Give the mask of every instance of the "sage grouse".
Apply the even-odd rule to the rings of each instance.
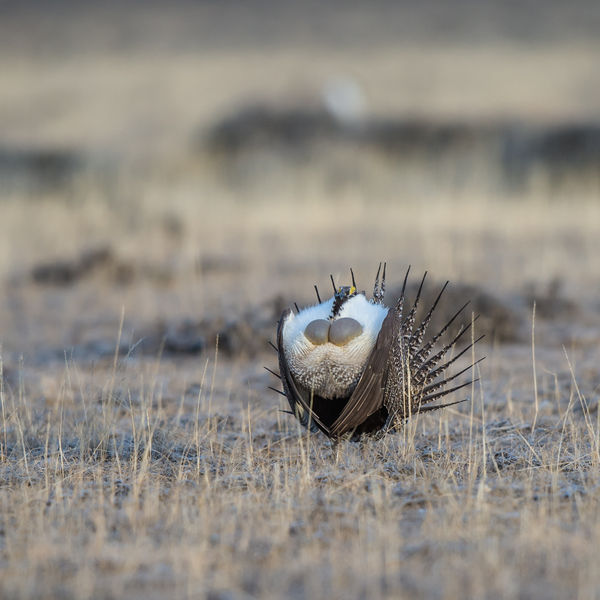
[[[384,304],[385,282],[385,263],[380,281],[381,264],[377,272],[372,299],[367,299],[364,292],[358,293],[352,270],[352,286],[336,287],[332,276],[334,295],[323,303],[316,288],[318,303],[295,313],[289,308],[283,312],[277,326],[277,349],[283,393],[289,402],[292,412],[304,426],[333,438],[349,434],[355,439],[363,435],[396,429],[411,415],[448,406],[457,402],[440,405],[431,403],[470,384],[472,380],[450,387],[446,386],[473,367],[479,360],[450,376],[446,370],[484,336],[470,342],[459,353],[454,353],[456,344],[471,328],[473,320],[462,325],[457,334],[449,336],[449,329],[469,303],[462,306],[436,334],[425,340],[427,329],[448,282],[442,288],[420,323],[415,322],[426,274],[423,278],[411,308],[405,308],[405,292],[410,266],[406,273],[400,296],[395,306],[388,309]],[[450,338],[441,344],[443,334]]]

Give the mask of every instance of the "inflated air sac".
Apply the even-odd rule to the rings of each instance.
[[[344,346],[363,332],[363,327],[358,321],[352,318],[339,318],[332,322],[329,328],[329,342],[338,346]]]
[[[328,341],[330,326],[330,321],[323,319],[317,319],[310,322],[306,327],[304,333],[305,337],[312,343],[316,345],[321,345],[327,343]]]

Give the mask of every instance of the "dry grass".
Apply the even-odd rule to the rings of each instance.
[[[324,80],[348,74],[366,90],[372,114],[527,121],[585,120],[596,113],[598,93],[597,35],[577,36],[576,24],[559,28],[547,12],[528,9],[535,42],[513,44],[500,27],[460,29],[453,35],[420,39],[412,24],[425,20],[438,32],[436,9],[399,23],[407,37],[399,44],[393,22],[369,49],[354,44],[359,8],[306,28],[317,40],[303,46],[293,18],[258,43],[244,36],[246,19],[233,22],[242,42],[197,15],[200,34],[186,9],[231,25],[231,14],[208,5],[137,14],[134,3],[116,18],[114,11],[73,12],[73,20],[35,18],[35,12],[7,10],[0,23],[0,70],[11,83],[0,90],[3,144],[10,148],[67,148],[91,160],[66,183],[54,187],[8,186],[0,188],[0,598],[339,598],[600,598],[597,549],[600,545],[600,410],[598,268],[600,225],[598,180],[568,181],[559,189],[537,180],[519,197],[439,186],[422,165],[409,183],[378,158],[352,157],[361,170],[349,178],[345,154],[278,170],[250,157],[251,180],[224,181],[207,158],[190,151],[198,131],[238,104],[257,97],[277,105],[302,97],[313,103]],[[404,431],[381,440],[333,445],[320,435],[307,435],[283,412],[284,401],[266,389],[273,381],[261,366],[276,367],[272,354],[226,356],[208,342],[202,354],[137,353],[139,340],[162,323],[226,319],[294,300],[312,301],[312,284],[328,290],[330,271],[341,282],[353,265],[360,284],[367,288],[381,259],[387,259],[391,285],[411,262],[415,271],[483,287],[525,316],[521,341],[503,345],[490,338],[477,352],[488,355],[464,404],[408,422]],[[62,286],[33,280],[33,269],[61,260],[73,265],[92,248],[108,249],[109,260]],[[571,308],[533,317],[532,298],[544,299],[552,286]],[[594,31],[595,5],[583,3],[573,14]],[[119,36],[131,45],[116,51],[107,41]],[[250,16],[253,30],[262,31],[262,19]],[[491,175],[484,169],[475,175],[485,184]],[[523,21],[511,10],[507,24]]]
[[[329,272],[353,263],[361,280],[370,279],[376,257],[387,256],[396,271],[409,259],[433,272],[518,294],[524,284],[562,274],[569,294],[581,289],[581,306],[595,306],[587,278],[598,253],[598,205],[581,201],[576,214],[571,205],[530,200],[523,203],[470,201],[370,205],[358,198],[326,204],[315,200],[243,203],[225,198],[218,207],[185,196],[187,187],[175,191],[167,214],[182,225],[175,239],[164,228],[165,211],[153,182],[134,209],[94,200],[77,205],[54,202],[4,204],[3,238],[12,252],[4,265],[4,278],[11,283],[3,311],[4,351],[0,452],[0,586],[5,597],[298,597],[348,596],[355,597],[597,598],[598,580],[595,552],[600,536],[597,496],[599,457],[597,321],[580,314],[553,343],[536,343],[537,388],[533,384],[532,344],[481,348],[488,356],[467,405],[409,422],[404,432],[381,441],[333,446],[321,436],[308,436],[277,409],[282,403],[265,388],[271,381],[260,365],[274,366],[273,356],[230,360],[208,353],[196,358],[119,356],[70,359],[68,350],[81,330],[117,341],[120,330],[132,330],[161,316],[206,315],[258,304],[278,293],[307,298],[316,274],[324,286]],[[66,288],[35,285],[23,275],[43,256],[68,256],[91,243],[107,242],[136,266],[145,262],[169,263],[170,280],[143,277],[123,286],[100,273]],[[193,267],[204,254],[234,266],[204,273]],[[535,331],[537,341],[553,331],[554,322],[538,321]],[[44,348],[67,348],[66,358],[44,359]],[[13,236],[34,227],[38,235]],[[74,234],[57,238],[53,232],[66,230]],[[355,240],[370,240],[368,251]]]
[[[2,390],[1,490],[2,590],[5,597],[247,597],[387,597],[594,598],[598,588],[595,549],[600,534],[597,496],[599,457],[598,404],[582,395],[578,385],[588,385],[585,360],[580,383],[568,378],[567,357],[548,356],[537,365],[544,370],[538,381],[539,413],[534,413],[530,363],[519,368],[519,358],[499,350],[493,353],[482,383],[474,388],[471,406],[410,422],[402,433],[377,442],[331,444],[319,436],[307,436],[276,410],[276,399],[241,383],[244,376],[263,382],[256,365],[224,365],[215,360],[146,365],[126,360],[97,365],[92,372],[67,363],[56,377],[57,391],[35,402],[19,378]]]

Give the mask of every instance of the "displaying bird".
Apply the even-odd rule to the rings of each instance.
[[[440,405],[431,403],[470,384],[471,380],[452,386],[447,385],[471,369],[483,359],[476,360],[455,374],[448,374],[448,369],[484,336],[474,339],[458,352],[454,352],[458,342],[471,329],[474,319],[462,325],[457,334],[450,337],[448,331],[469,303],[462,306],[436,334],[426,338],[427,330],[448,282],[444,284],[435,300],[418,324],[416,318],[426,273],[422,279],[415,300],[410,308],[405,307],[405,293],[410,267],[406,272],[400,296],[395,306],[389,308],[384,305],[386,265],[379,265],[372,298],[368,300],[364,292],[358,292],[352,269],[352,285],[336,287],[332,276],[334,295],[323,303],[316,287],[318,303],[295,313],[289,308],[282,313],[277,329],[277,349],[279,362],[279,374],[271,372],[282,380],[283,391],[294,414],[302,425],[335,439],[348,434],[355,439],[363,435],[398,429],[411,415],[452,405],[464,400]]]

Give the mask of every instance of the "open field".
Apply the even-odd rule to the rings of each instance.
[[[446,8],[395,8],[398,28],[353,4],[337,21],[324,9],[306,25],[295,12],[263,14],[181,1],[172,9],[128,3],[124,12],[56,3],[71,14],[71,24],[37,6],[4,11],[0,20],[0,68],[11,84],[0,89],[0,598],[22,598],[473,598],[600,598],[597,549],[600,545],[600,175],[597,132],[600,85],[595,4],[573,3],[572,12],[539,14],[526,3],[520,16],[459,1],[451,28]],[[427,269],[435,285],[451,280],[448,311],[466,294],[481,317],[475,330],[486,334],[475,355],[486,356],[463,404],[411,420],[401,432],[383,439],[335,443],[297,428],[263,365],[275,369],[277,359],[267,345],[284,306],[314,302],[313,284],[328,290],[330,273],[342,284],[353,266],[360,287],[370,289],[379,260],[387,260],[390,292],[411,263],[415,280]],[[357,84],[367,99],[367,115],[356,130],[332,127],[321,106],[323,83],[341,76]],[[255,105],[268,117],[271,137],[233,138],[237,145],[213,150],[209,134]],[[517,183],[507,180],[506,155],[514,139],[529,168]],[[288,140],[298,117],[316,133]],[[361,36],[367,29],[377,42],[367,45]]]
[[[600,249],[598,204],[584,201],[575,206],[531,200],[525,203],[462,201],[414,205],[371,204],[360,198],[327,206],[315,200],[246,205],[226,199],[216,208],[184,196],[166,215],[160,202],[123,209],[101,201],[78,204],[56,201],[3,205],[2,231],[5,287],[1,317],[3,335],[2,436],[0,440],[2,592],[6,597],[319,597],[328,594],[367,597],[598,597],[595,547],[599,540],[598,485],[599,306],[590,277]],[[396,282],[409,259],[416,268],[488,288],[521,318],[516,340],[502,343],[490,338],[477,351],[487,356],[468,404],[410,422],[403,433],[378,442],[338,445],[298,431],[290,417],[277,411],[282,401],[265,387],[273,382],[261,365],[276,366],[260,327],[255,345],[228,321],[253,327],[252,314],[264,315],[273,332],[278,306],[293,300],[310,301],[312,282],[326,287],[329,270],[342,279],[352,263],[360,280],[370,282],[378,256],[387,257]],[[83,248],[108,243],[112,257],[67,284],[34,279],[35,265],[53,264],[55,256],[75,260]],[[551,280],[562,281],[558,309],[532,323],[531,293],[543,307]],[[206,318],[224,335],[218,354],[201,322]],[[370,240],[368,253],[355,240]]]

